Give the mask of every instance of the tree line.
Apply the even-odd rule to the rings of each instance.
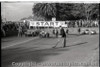
[[[33,10],[33,15],[36,17],[40,17],[46,20],[51,20],[52,18],[53,17],[57,17],[55,18],[59,21],[60,19],[60,21],[73,20],[78,20],[82,19],[87,20],[95,20],[99,19],[99,3],[35,3],[37,4],[33,5],[32,12]]]

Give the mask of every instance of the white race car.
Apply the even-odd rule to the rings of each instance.
[[[92,35],[96,34],[96,31],[94,30],[90,30],[90,34]]]
[[[40,31],[41,30],[37,30],[29,29],[25,32],[25,36],[38,36]]]
[[[49,33],[45,31],[41,31],[40,33],[40,37],[49,37]]]
[[[89,34],[89,30],[87,29],[83,31],[82,30],[81,34]]]
[[[82,35],[87,34],[93,35],[97,33],[96,32],[95,30],[89,30],[87,29],[81,32],[81,34],[84,34]]]

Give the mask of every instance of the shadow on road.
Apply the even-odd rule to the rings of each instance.
[[[84,42],[82,43],[75,44],[73,45],[67,46],[65,47],[70,47],[74,46],[81,45],[88,43],[89,42]]]
[[[68,33],[67,38],[73,38],[81,36],[84,36],[80,34],[69,34]]]
[[[25,61],[32,62],[36,62],[37,63],[48,60],[47,56],[48,57],[49,56],[60,55],[63,51],[67,51],[70,49],[62,48],[57,48],[53,49],[55,48],[42,49],[38,50],[33,50],[38,47],[27,48],[23,48],[19,47],[18,48],[14,48],[6,49],[2,51],[2,67],[9,67],[7,66],[12,64],[12,62],[27,62]]]

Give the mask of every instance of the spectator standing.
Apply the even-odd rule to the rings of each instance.
[[[22,36],[22,27],[20,25],[18,28],[18,37]]]
[[[6,36],[6,32],[5,32],[3,24],[1,26],[1,30],[3,34],[3,36]]]
[[[75,27],[78,27],[77,21],[75,21]]]
[[[81,30],[80,26],[78,29],[78,33],[80,34]]]
[[[67,27],[66,31],[67,35],[69,33],[69,29]]]
[[[54,29],[53,32],[54,36],[55,34],[57,38],[58,36],[58,30],[56,29]]]

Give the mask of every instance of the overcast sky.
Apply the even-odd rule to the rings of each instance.
[[[15,2],[9,3],[5,2],[7,3],[2,2],[1,5],[1,13],[3,18],[6,18],[7,21],[17,21],[24,17],[27,17],[32,15],[32,8],[34,3],[28,2]]]

